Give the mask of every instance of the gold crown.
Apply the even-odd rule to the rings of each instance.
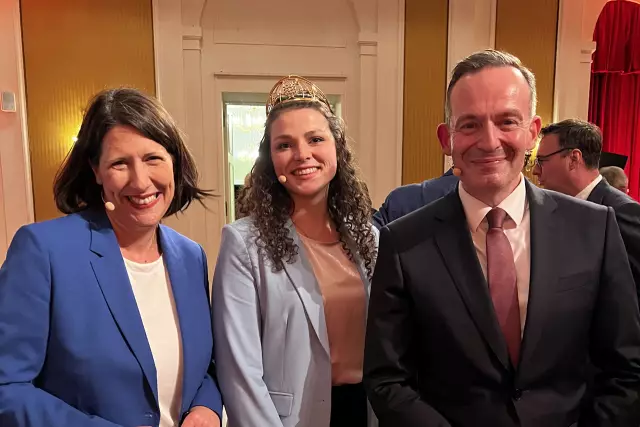
[[[270,91],[266,107],[267,116],[274,107],[280,104],[300,100],[314,100],[324,104],[333,112],[329,103],[325,95],[320,88],[310,81],[302,77],[295,75],[289,75],[279,80]]]

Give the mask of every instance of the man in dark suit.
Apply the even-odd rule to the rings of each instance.
[[[612,209],[536,188],[520,174],[529,150],[533,148],[542,123],[536,113],[535,77],[515,56],[489,49],[469,56],[455,67],[446,97],[446,122],[437,129],[443,150],[461,171],[460,184],[454,192],[382,228],[379,253],[372,284],[364,363],[364,384],[381,427],[468,426],[515,427],[622,426],[637,427],[640,422],[640,315],[630,268]],[[600,367],[592,400],[585,399],[587,360]]]
[[[453,173],[451,168],[445,173],[437,178],[426,180],[421,183],[404,185],[395,189],[389,194],[380,208],[373,216],[373,222],[376,227],[380,229],[392,221],[416,210],[442,197],[455,189],[459,180]]]
[[[533,173],[538,176],[541,184],[546,188],[598,204],[612,207],[623,239],[636,285],[638,295],[640,298],[640,204],[624,193],[612,187],[599,173],[602,148],[602,136],[598,127],[585,121],[569,119],[548,126],[542,129],[540,143]]]

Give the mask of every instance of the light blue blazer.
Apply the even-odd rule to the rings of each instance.
[[[15,235],[0,273],[0,427],[73,427],[158,426],[159,418],[157,380],[153,358],[115,234],[104,212],[85,212],[23,227]],[[182,413],[200,404],[221,414],[221,397],[213,377],[212,340],[205,254],[199,245],[165,226],[160,226],[159,238],[172,287],[179,320],[183,351]]]
[[[329,427],[331,410],[331,362],[322,295],[303,246],[291,222],[286,225],[300,253],[293,264],[285,263],[282,271],[274,272],[266,256],[255,244],[256,231],[252,218],[243,218],[223,228],[221,245],[213,282],[213,316],[216,361],[225,368],[218,371],[219,384],[225,401],[229,427],[259,426],[264,427]],[[368,298],[370,285],[363,264],[359,261],[358,266]],[[377,421],[370,410],[370,425],[376,425]]]

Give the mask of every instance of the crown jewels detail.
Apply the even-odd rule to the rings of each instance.
[[[320,88],[310,81],[302,77],[295,75],[289,75],[279,80],[270,91],[266,106],[267,116],[274,107],[280,104],[300,100],[314,100],[324,104],[333,112],[327,98]]]

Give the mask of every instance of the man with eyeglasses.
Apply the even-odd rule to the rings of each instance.
[[[539,179],[540,184],[548,189],[557,191],[584,200],[613,208],[616,218],[627,252],[638,295],[640,299],[640,204],[627,195],[608,184],[599,173],[599,166],[602,148],[602,135],[598,127],[585,121],[574,119],[569,119],[543,127],[541,131],[541,139],[533,172]]]

